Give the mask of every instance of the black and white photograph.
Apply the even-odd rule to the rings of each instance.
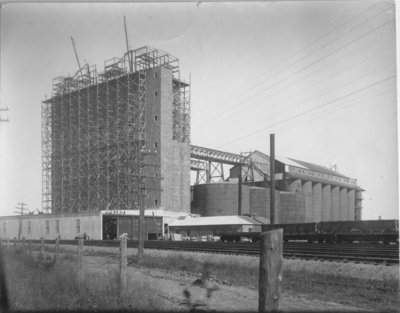
[[[231,312],[399,312],[399,200],[397,78],[397,3],[392,0],[292,0],[242,1],[13,2],[0,1],[0,312],[24,311]]]

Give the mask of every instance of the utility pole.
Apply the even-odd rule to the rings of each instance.
[[[0,117],[0,122],[9,122],[8,116],[7,119],[5,119],[1,118],[1,114]],[[0,112],[4,112],[10,110],[7,108],[0,108]]]
[[[20,206],[15,208],[19,210],[20,211],[15,211],[13,212],[20,215],[19,222],[18,240],[19,241],[21,236],[22,228],[22,216],[27,209],[24,206],[28,204],[26,204],[22,202],[17,204]]]
[[[239,216],[242,215],[242,164],[240,164],[239,167],[238,187],[238,214]]]
[[[275,136],[274,134],[270,134],[270,223],[273,224],[275,223]]]

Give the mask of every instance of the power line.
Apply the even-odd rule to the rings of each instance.
[[[294,127],[296,127],[301,125],[307,122],[309,122],[326,115],[329,114],[343,110],[356,105],[360,103],[364,103],[365,99],[361,99],[354,102],[352,103],[344,106],[323,112],[316,115],[309,119],[295,121],[291,124],[287,125],[281,125],[277,128],[273,128],[275,132],[280,133],[284,132]],[[391,89],[386,90],[375,95],[368,95],[366,99],[370,100],[377,97],[387,93],[389,92],[393,92],[393,88],[389,88]]]
[[[340,83],[335,85],[334,88],[328,88],[323,90],[320,93],[305,99],[304,98],[302,102],[296,103],[292,106],[294,107],[298,110],[299,109],[307,103],[319,98],[323,96],[325,96],[333,92],[341,89],[347,87],[350,83],[354,83],[357,81],[361,80],[387,68],[392,68],[393,64],[389,63],[384,66],[379,66],[378,68],[372,69],[368,72],[364,74],[360,74],[350,77],[346,80],[341,81]],[[270,116],[271,119],[282,115],[287,113],[285,111],[281,111],[283,112]],[[307,109],[307,106],[304,108],[303,109]]]
[[[345,87],[358,80],[362,79],[371,75],[388,67],[391,67],[392,65],[390,62],[383,67],[381,66],[372,68],[367,72],[363,74],[358,74],[348,78],[346,81],[342,81],[338,84],[332,85],[329,85],[335,88],[326,88],[316,95],[309,97],[305,98],[300,102],[291,103],[291,106],[298,110],[306,103],[319,98],[330,93]],[[280,116],[284,114],[287,115],[287,112],[283,111],[282,112],[269,116],[269,120]],[[285,104],[279,105],[279,102],[274,104],[280,108],[285,106],[287,107],[290,106]],[[373,58],[368,58],[356,64],[357,65],[361,64],[372,59]],[[313,85],[317,85],[323,81],[319,81]],[[236,113],[236,117],[243,116]],[[324,81],[329,81],[330,77]],[[229,120],[231,123],[236,121]],[[380,55],[378,53],[373,56]],[[308,86],[306,87],[310,88],[313,86]],[[222,123],[221,126],[225,127]],[[306,108],[302,108],[303,111]],[[279,100],[282,101],[284,100]]]
[[[290,58],[296,56],[300,52],[308,48],[317,42],[327,38],[330,34],[344,27],[348,24],[364,14],[375,5],[373,5],[358,15],[354,18],[343,24],[339,27],[335,29],[330,31],[312,42],[305,47],[301,49]],[[326,47],[326,43],[325,45],[318,48],[318,49],[311,52],[301,58],[300,59],[288,64],[284,68],[279,71],[282,72],[298,62],[315,53],[325,47]],[[367,22],[370,23],[372,19],[380,15],[385,12],[387,8],[379,12],[371,18],[365,20],[359,24],[351,28],[346,30],[347,32],[346,36],[350,31],[355,29]],[[254,84],[254,80],[249,81],[247,84],[252,83],[252,87],[246,90],[245,92],[254,89],[258,86],[267,81],[277,76],[276,74],[273,74],[258,84]],[[339,38],[340,39],[344,38],[339,33],[339,37],[332,40],[328,43],[331,43]],[[203,116],[209,114],[209,112],[202,112]],[[260,77],[270,71],[266,71],[258,77]],[[212,113],[216,110],[208,110]],[[279,66],[276,66],[271,69],[274,69]]]
[[[396,75],[391,76],[374,83],[342,96],[335,99],[322,104],[305,111],[295,115],[287,119],[268,126],[253,132],[247,135],[226,143],[217,147],[218,150],[219,148],[227,145],[241,140],[249,137],[255,134],[262,132],[264,132],[269,129],[278,125],[294,119],[300,116],[301,116],[325,106],[329,105],[343,99],[358,93],[367,89],[375,86],[385,82],[396,77]]]
[[[274,87],[278,85],[282,82],[305,70],[318,63],[341,50],[351,45],[381,28],[387,24],[392,22],[392,20],[390,20],[376,27],[368,32],[357,38],[347,43],[336,49],[332,52],[303,67],[295,72],[281,79],[276,82],[271,86],[269,86],[269,88]],[[230,111],[234,108],[246,101],[247,101],[264,92],[264,90],[261,90],[261,91],[254,94],[244,100],[236,105],[230,107],[226,110],[219,113],[219,114],[224,113]],[[207,120],[208,122],[211,120]],[[207,122],[203,122],[203,124],[205,123]]]
[[[297,107],[305,103],[329,93],[340,88],[337,87],[342,87],[346,85],[349,80],[357,80],[365,77],[372,73],[376,73],[378,69],[381,70],[387,67],[392,67],[393,66],[392,62],[385,65],[386,66],[379,65],[379,68],[372,70],[366,74],[360,75],[362,74],[357,74],[348,78],[347,81],[342,81],[338,84],[336,84],[335,88],[327,88],[323,90],[318,94],[308,98],[304,99],[304,101],[299,104],[295,103]],[[366,62],[368,62],[375,57],[380,55],[383,53],[376,53],[373,57],[363,60],[360,62],[356,63],[351,66],[346,68],[344,71],[340,71],[336,74],[329,77],[323,80],[319,80],[315,83],[311,85],[308,85],[302,90],[309,89],[316,86],[328,81],[334,77],[341,75],[346,72],[351,70],[355,67],[360,65]],[[243,111],[251,105],[257,104],[262,100],[268,99],[271,95],[265,97],[257,99],[258,102],[253,103],[249,105],[244,106],[238,110],[233,113],[237,114]],[[275,115],[272,117],[278,116],[284,114],[284,112]],[[289,94],[286,89],[286,94]],[[275,95],[280,93],[278,91]],[[282,102],[284,99],[279,100]],[[383,51],[386,52],[386,50]],[[332,87],[332,85],[329,86]]]

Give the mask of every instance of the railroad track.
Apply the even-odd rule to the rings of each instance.
[[[312,260],[322,260],[349,261],[367,263],[372,263],[399,264],[399,245],[367,244],[363,243],[357,244],[314,244],[299,242],[290,242],[283,245],[283,254],[284,258],[296,258]],[[251,255],[255,256],[259,255],[259,244],[255,243],[215,242],[197,242],[175,241],[145,241],[143,246],[147,249],[173,250],[198,252],[241,255]],[[85,242],[85,246],[102,246],[117,247],[120,241],[112,240],[89,240]],[[77,245],[76,240],[63,240],[59,243],[64,244]],[[128,240],[128,247],[138,247],[138,241],[132,240]],[[54,243],[53,239],[52,241],[46,241],[46,244]],[[32,242],[38,243],[41,241],[37,240]]]

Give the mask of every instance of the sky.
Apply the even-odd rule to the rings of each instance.
[[[364,189],[363,219],[390,219],[399,217],[398,159],[396,73],[396,43],[395,6],[393,1],[274,1],[270,2],[179,3],[71,4],[22,3],[3,4],[1,10],[1,96],[0,108],[10,108],[0,116],[11,121],[0,125],[0,215],[11,215],[18,203],[25,202],[29,210],[41,209],[41,102],[51,96],[52,79],[58,76],[74,75],[78,68],[70,38],[74,38],[81,63],[96,64],[98,72],[103,69],[105,60],[123,55],[126,49],[123,19],[125,14],[130,47],[134,49],[146,45],[163,50],[179,58],[182,79],[191,80],[191,144],[236,153],[258,150],[269,155],[269,133],[275,133],[276,154],[329,167],[336,166],[338,172],[352,178]]]

